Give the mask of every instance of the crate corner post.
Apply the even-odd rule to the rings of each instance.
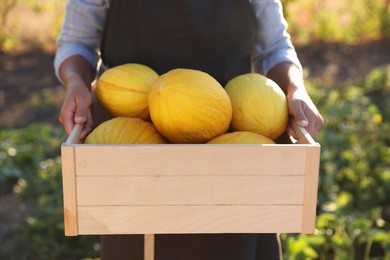
[[[76,183],[75,160],[75,149],[73,145],[62,144],[61,148],[62,166],[63,197],[64,209],[64,216],[65,236],[77,236],[79,232],[78,231],[77,208],[76,193]]]
[[[307,148],[306,168],[306,172],[304,190],[303,218],[302,219],[302,234],[313,234],[315,230],[316,218],[316,213],[318,190],[319,174],[320,152],[321,148],[319,144],[313,144]]]

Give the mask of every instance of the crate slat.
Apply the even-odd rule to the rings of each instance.
[[[80,234],[144,234],[187,233],[263,233],[286,232],[300,232],[302,225],[302,206],[296,205],[258,205],[247,206],[237,205],[231,205],[229,206],[124,206],[120,207],[98,206],[93,206],[79,207],[79,218],[80,226],[79,230]]]
[[[76,164],[78,176],[87,175],[105,175],[109,174],[114,175],[237,175],[241,174],[246,175],[304,175],[306,168],[306,154],[308,149],[303,145],[183,145],[76,145]]]
[[[175,205],[240,204],[303,204],[304,176],[165,176],[161,177],[153,176],[146,177],[140,176],[126,176],[104,177],[77,177],[78,196],[78,205],[82,206],[89,205]]]

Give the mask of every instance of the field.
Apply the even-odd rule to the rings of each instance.
[[[325,118],[326,124],[317,137],[322,146],[317,226],[316,235],[310,236],[281,234],[286,259],[390,259],[390,138],[388,134],[390,130],[390,26],[382,32],[373,33],[374,21],[368,29],[353,30],[349,27],[344,28],[345,41],[334,27],[325,27],[299,35],[305,26],[299,23],[294,10],[301,5],[306,12],[301,21],[310,20],[314,6],[303,0],[286,1],[293,40],[305,71],[306,85],[321,112]],[[43,1],[28,1],[28,5],[16,5],[7,20],[8,31],[2,31],[2,37],[0,57],[0,259],[86,259],[98,257],[99,241],[97,237],[90,236],[74,238],[63,237],[61,178],[59,150],[61,143],[66,137],[57,118],[65,92],[53,73],[54,44],[59,25],[58,17],[62,9],[61,1],[55,4]],[[328,16],[317,15],[330,26],[338,17],[332,17],[334,9],[323,9]],[[372,1],[372,10],[380,10],[373,3],[387,5],[388,1]],[[338,1],[320,1],[326,7]],[[383,7],[389,17],[389,8]],[[318,34],[328,30],[326,36]],[[355,1],[362,4],[369,2]]]

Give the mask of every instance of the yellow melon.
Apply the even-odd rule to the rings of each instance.
[[[159,76],[155,71],[145,65],[130,63],[113,67],[105,71],[98,79],[96,89],[96,97],[99,102],[112,116],[119,117],[135,117],[143,119],[147,119],[149,116],[148,101],[148,96],[151,86]]]
[[[167,143],[166,139],[158,133],[154,126],[150,123],[138,118],[122,117],[117,117],[104,122],[98,126],[89,134],[85,140],[85,144],[163,144]]]
[[[275,142],[269,138],[259,134],[251,132],[245,131],[235,131],[237,132],[232,132],[226,133],[213,139],[208,142],[208,144],[275,144]]]
[[[286,129],[289,117],[287,99],[284,93],[276,83],[266,77],[256,73],[248,73],[236,77],[230,80],[225,87],[225,89],[229,96],[233,107],[233,114],[231,122],[231,131],[248,131],[258,133],[274,140],[280,136]]]
[[[184,69],[179,68],[170,71],[164,74],[153,84],[149,97],[149,104],[150,114],[152,121],[159,132],[173,143],[204,143],[224,133],[228,130],[232,115],[232,109],[229,97],[219,82],[207,73],[198,70]]]

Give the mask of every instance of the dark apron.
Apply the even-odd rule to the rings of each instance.
[[[143,64],[150,67],[160,74],[176,68],[188,68],[201,70],[208,73],[214,77],[223,85],[232,77],[251,71],[251,65],[248,54],[255,36],[256,28],[256,20],[249,1],[239,0],[168,0],[113,0],[110,9],[104,30],[101,47],[102,60],[105,65],[110,67],[130,62]]]
[[[105,26],[101,46],[101,53],[104,66],[112,67],[126,63],[140,63],[148,66],[161,75],[172,69],[179,68],[188,68],[201,70],[208,73],[220,82],[223,86],[233,77],[251,71],[249,52],[256,33],[256,20],[249,1],[238,0],[112,0]],[[170,235],[156,235],[155,246],[156,260],[232,260],[279,259],[279,247],[276,234],[198,234]],[[102,236],[102,260],[117,260],[124,259],[139,260],[143,259],[143,235],[113,235],[111,236]]]

